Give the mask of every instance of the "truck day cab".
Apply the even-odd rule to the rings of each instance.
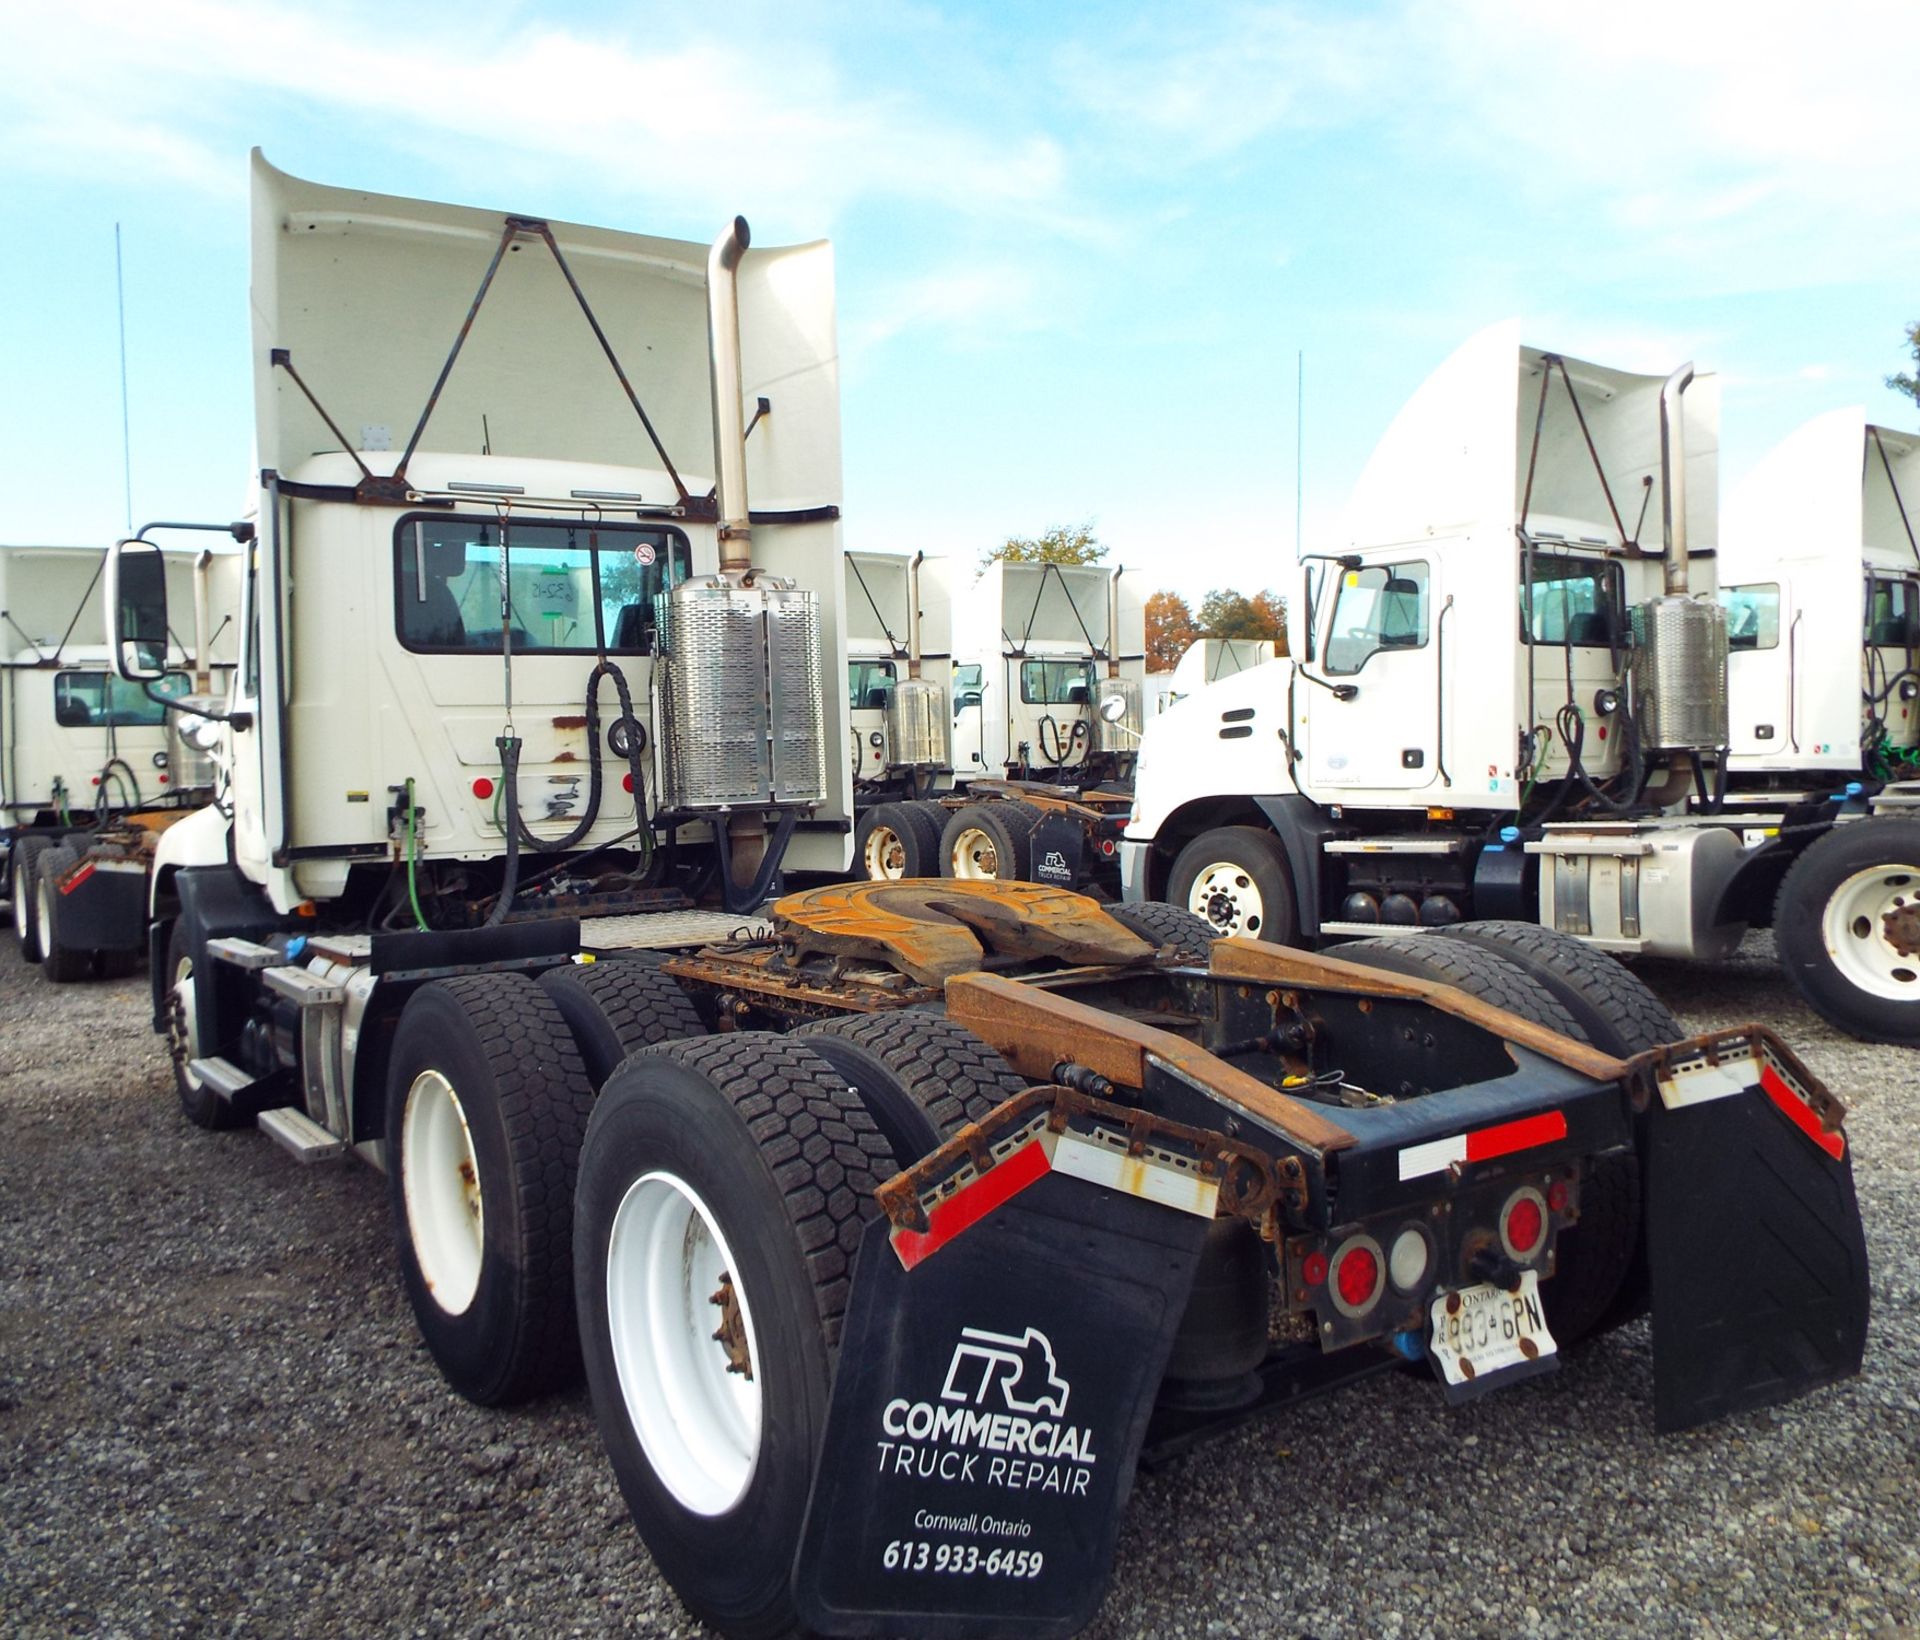
[[[1617,953],[1717,960],[1775,915],[1775,891],[1792,860],[1832,860],[1847,818],[1822,801],[1761,847],[1727,803],[1737,786],[1727,703],[1728,631],[1715,597],[1717,409],[1712,378],[1639,376],[1520,346],[1516,329],[1503,325],[1472,339],[1436,371],[1396,417],[1355,487],[1335,554],[1306,554],[1287,658],[1215,683],[1169,709],[1145,734],[1121,865],[1128,899],[1163,898],[1209,918],[1220,931],[1292,943],[1492,917],[1538,923]],[[1899,881],[1915,868],[1909,834],[1877,822],[1852,834],[1874,884],[1864,911],[1873,942],[1912,979],[1919,944]],[[1920,1042],[1920,991],[1876,995],[1832,957],[1811,953],[1823,983],[1803,987],[1828,1019],[1859,1035]],[[1871,800],[1890,809],[1904,800],[1892,787]]]
[[[846,867],[849,811],[838,594],[837,423],[826,247],[750,253],[739,222],[711,248],[299,183],[256,160],[256,313],[264,478],[221,752],[228,802],[168,833],[154,901],[155,1005],[187,1116],[210,1127],[254,1120],[304,1162],[355,1154],[385,1170],[404,1283],[430,1356],[461,1394],[498,1406],[585,1378],[621,1492],[660,1569],[694,1613],[726,1634],[1069,1636],[1099,1605],[1135,1463],[1300,1396],[1419,1361],[1457,1402],[1553,1369],[1561,1347],[1652,1306],[1657,1422],[1666,1429],[1789,1397],[1859,1370],[1868,1276],[1840,1105],[1760,1026],[1685,1040],[1655,1000],[1572,941],[1447,937],[1457,988],[1402,975],[1394,942],[1362,942],[1345,962],[1235,939],[1168,905],[1114,907],[1045,885],[976,881],[855,883],[788,895],[745,927],[785,849]],[[606,458],[634,405],[609,395],[595,420],[557,414],[577,306],[618,358],[652,351],[673,390],[646,424],[663,442],[705,453],[676,394],[710,408],[697,342],[710,342],[716,492]],[[107,557],[112,654],[131,682],[157,678],[167,610],[155,549],[128,541]],[[414,331],[433,315],[453,330],[477,280],[471,337],[507,351],[456,395],[454,368],[398,457],[377,433],[438,363]],[[742,405],[762,385],[789,442],[747,452]],[[621,719],[603,732],[592,689],[615,668]],[[344,415],[361,437],[313,456]],[[1741,1257],[1698,1256],[1735,1226]],[[766,564],[805,572],[820,607]],[[461,446],[484,415],[495,453]],[[781,511],[746,507],[746,473]]]

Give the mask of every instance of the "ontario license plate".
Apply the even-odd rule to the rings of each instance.
[[[1441,1295],[1432,1301],[1430,1351],[1447,1385],[1457,1387],[1490,1387],[1489,1380],[1504,1382],[1550,1368],[1557,1350],[1540,1301],[1537,1272],[1526,1270],[1514,1291],[1484,1284]]]

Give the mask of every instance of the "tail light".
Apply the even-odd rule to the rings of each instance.
[[[1353,1318],[1365,1314],[1378,1302],[1385,1285],[1385,1261],[1379,1244],[1370,1235],[1351,1236],[1337,1248],[1331,1259],[1331,1288],[1334,1305],[1343,1314]]]
[[[1515,1191],[1508,1199],[1501,1212],[1500,1229],[1502,1244],[1508,1256],[1524,1264],[1536,1257],[1544,1244],[1548,1220],[1548,1205],[1538,1190],[1528,1186]]]

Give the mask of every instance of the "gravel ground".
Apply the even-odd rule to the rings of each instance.
[[[147,1033],[144,980],[55,988],[21,963],[10,936],[0,944],[0,1629],[10,1634],[696,1634],[631,1530],[600,1452],[584,1391],[511,1414],[480,1411],[446,1390],[416,1338],[389,1243],[384,1182],[356,1165],[301,1169],[256,1133],[203,1134],[180,1118],[159,1040]],[[1916,1181],[1914,1055],[1838,1038],[1798,1006],[1758,938],[1718,972],[1649,964],[1646,975],[1692,1026],[1769,1020],[1847,1102],[1873,1267],[1874,1323],[1864,1376],[1837,1389],[1671,1439],[1651,1434],[1651,1352],[1644,1322],[1605,1339],[1550,1376],[1454,1413],[1412,1375],[1389,1376],[1260,1423],[1140,1479],[1123,1525],[1117,1573],[1093,1636],[1920,1635],[1920,1181]]]

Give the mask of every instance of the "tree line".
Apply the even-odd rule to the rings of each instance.
[[[1145,601],[1145,652],[1148,671],[1170,671],[1187,648],[1203,637],[1276,642],[1282,655],[1286,653],[1286,600],[1269,588],[1249,596],[1231,589],[1216,589],[1205,594],[1197,613],[1183,596],[1166,589],[1154,593]],[[982,555],[982,568],[996,562],[1087,565],[1100,563],[1108,553],[1089,522],[1053,526],[1035,538],[1012,537]]]

